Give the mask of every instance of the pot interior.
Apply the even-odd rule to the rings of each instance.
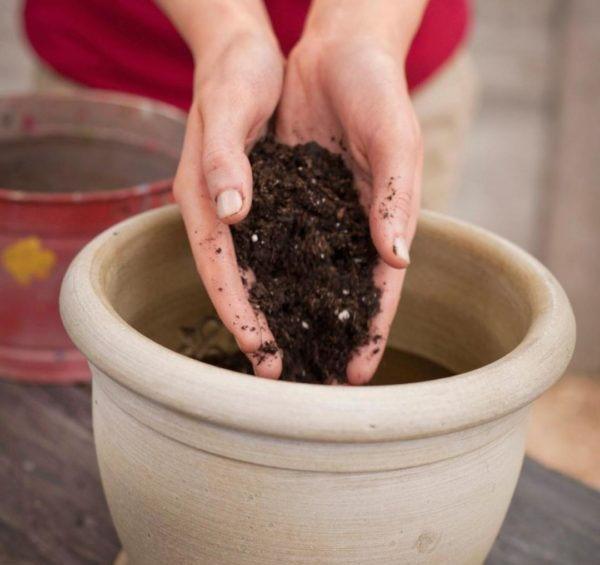
[[[101,191],[118,189],[173,177],[177,166],[177,160],[170,156],[142,146],[123,142],[116,139],[101,139],[62,134],[64,135],[50,135],[5,141],[0,141],[0,185],[4,188],[23,191],[53,193]]]
[[[422,220],[411,253],[412,261],[406,280],[400,307],[390,332],[389,346],[447,369],[443,374],[426,374],[436,366],[424,369],[423,379],[466,372],[494,362],[514,349],[524,338],[532,320],[531,291],[522,268],[499,250],[499,244],[488,236],[474,235],[469,230],[457,229],[452,224],[434,216]],[[202,316],[214,315],[214,311],[197,275],[181,220],[177,214],[164,214],[159,222],[140,223],[136,233],[121,239],[111,248],[110,255],[119,261],[102,261],[111,268],[103,269],[103,284],[109,301],[121,317],[134,328],[157,343],[176,351],[181,345],[180,326],[196,324]],[[379,384],[400,384],[406,381],[406,362],[398,362],[397,374],[390,370]]]
[[[67,193],[115,190],[172,178],[175,174],[183,129],[183,119],[176,110],[170,115],[161,111],[163,106],[140,98],[132,97],[128,104],[124,104],[119,97],[74,95],[65,97],[33,96],[0,100],[0,188],[38,193]]]

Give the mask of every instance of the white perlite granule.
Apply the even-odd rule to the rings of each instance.
[[[338,319],[341,321],[345,321],[349,320],[350,316],[350,314],[348,310],[345,309],[338,313]]]

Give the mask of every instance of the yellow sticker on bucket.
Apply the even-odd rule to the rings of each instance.
[[[30,236],[16,241],[11,244],[2,251],[1,261],[4,268],[18,284],[25,286],[29,285],[34,278],[42,280],[49,277],[56,262],[56,255],[51,249],[44,248],[40,239],[34,236]]]

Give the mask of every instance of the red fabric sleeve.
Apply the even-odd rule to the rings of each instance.
[[[192,95],[193,63],[190,52],[169,21],[151,0],[26,0],[24,19],[26,32],[32,46],[42,60],[63,76],[92,87],[129,92],[169,102],[185,109],[189,107]],[[426,81],[451,55],[466,36],[469,20],[468,0],[430,0],[420,28],[413,42],[406,64],[409,87],[414,88]],[[267,0],[266,4],[283,51],[287,54],[300,36],[310,0]]]

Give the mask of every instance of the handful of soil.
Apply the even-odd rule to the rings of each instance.
[[[256,280],[252,285],[244,279],[252,305],[264,313],[278,346],[283,352],[283,380],[313,383],[345,382],[347,365],[356,350],[371,341],[378,342],[381,336],[369,336],[369,321],[380,309],[380,291],[373,283],[373,270],[379,258],[370,236],[368,221],[353,184],[352,175],[341,158],[315,143],[290,147],[279,143],[270,135],[258,143],[250,154],[253,176],[253,201],[251,211],[245,220],[231,229],[240,268],[252,270]],[[253,373],[251,364],[242,353],[233,349],[214,318],[205,318],[195,327],[182,328],[182,353],[211,364],[249,374]],[[266,356],[278,350],[272,342],[263,345],[261,355]]]
[[[253,270],[256,280],[249,290],[250,302],[264,313],[278,345],[283,351],[283,380],[329,384],[334,379],[345,383],[347,365],[355,350],[379,336],[369,337],[369,321],[379,312],[381,291],[374,285],[372,272],[379,258],[370,237],[368,221],[353,184],[353,178],[342,158],[314,143],[290,147],[276,142],[270,135],[256,145],[250,155],[253,174],[253,202],[251,211],[246,219],[231,230],[240,267]]]

